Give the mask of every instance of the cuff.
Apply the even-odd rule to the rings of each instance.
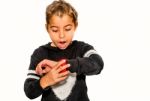
[[[77,72],[78,62],[78,60],[76,59],[70,59],[72,60],[67,60],[67,63],[71,65],[68,69],[71,73]]]

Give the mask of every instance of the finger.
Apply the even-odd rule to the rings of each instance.
[[[36,68],[36,72],[40,74],[44,71],[42,71],[42,66],[43,68],[46,60],[45,58],[44,60],[43,60],[38,64]]]
[[[69,71],[65,71],[65,72],[60,73],[58,77],[61,77],[59,78],[66,76],[68,76],[70,72]]]
[[[64,80],[67,79],[68,76],[63,76],[65,77],[58,78],[57,81],[59,82]]]
[[[47,66],[46,65],[44,70],[43,68],[43,73],[46,73],[50,71],[51,69],[51,67]]]
[[[36,73],[40,75],[42,74],[42,69],[40,65],[37,65],[36,69]]]
[[[42,66],[45,66],[46,65],[50,67],[54,67],[57,63],[56,61],[48,60],[49,59],[44,59],[42,62]]]
[[[55,68],[57,70],[62,64],[66,63],[66,60],[62,60],[58,62],[56,66],[55,64],[54,70]]]
[[[47,65],[45,64],[49,61],[46,59],[45,59],[43,60],[37,65],[36,72],[41,75],[42,73],[46,73],[48,71],[46,67],[46,71],[45,68]]]
[[[63,66],[60,66],[57,70],[58,73],[62,72],[68,70],[66,69],[70,67],[70,64],[67,64]]]
[[[42,60],[38,65],[42,70],[42,67],[45,67],[48,61],[49,60],[46,59]]]
[[[53,67],[57,65],[57,62],[56,61],[48,60],[46,61],[46,65],[48,65],[48,66],[53,68]]]

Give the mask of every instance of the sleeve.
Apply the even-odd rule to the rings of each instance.
[[[24,91],[27,97],[31,99],[33,99],[41,95],[43,91],[42,87],[40,85],[40,77],[37,73],[36,75],[35,69],[37,65],[42,59],[41,51],[40,49],[36,49],[32,55],[31,58],[29,68],[27,75],[27,77],[24,83]]]
[[[81,74],[88,75],[92,75],[96,74],[95,75],[100,73],[104,66],[104,63],[102,58],[91,45],[84,43],[82,43],[82,46],[81,44],[79,48],[81,55],[81,57],[77,57],[76,59],[72,59],[68,60],[68,63],[72,64],[71,65],[70,69],[69,67],[70,72],[75,72],[80,75]]]

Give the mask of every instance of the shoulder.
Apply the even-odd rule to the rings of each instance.
[[[87,43],[83,41],[77,41],[77,47],[83,49],[84,51],[92,49],[94,49],[94,47],[88,43]]]
[[[45,54],[47,50],[49,43],[42,45],[38,47],[33,51],[32,56],[40,56]]]
[[[73,41],[77,46],[82,48],[83,47],[92,47],[90,48],[94,47],[88,43],[87,43],[83,41],[79,41],[75,40],[76,41]]]
[[[75,41],[77,50],[79,50],[79,51],[82,57],[83,56],[87,53],[87,52],[95,50],[93,46],[88,43],[87,43],[83,41]]]

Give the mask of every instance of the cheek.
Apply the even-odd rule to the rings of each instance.
[[[73,30],[69,31],[68,34],[69,36],[73,36],[75,31]]]
[[[68,36],[68,40],[71,41],[73,38],[73,34],[69,34]]]
[[[51,33],[48,33],[50,37],[52,40],[56,40],[57,38],[55,34],[50,32]]]
[[[66,33],[67,38],[68,37],[72,37],[74,33],[72,32],[74,31],[70,31]]]
[[[59,34],[52,31],[50,29],[49,32],[48,32],[51,37],[57,37],[58,35]]]

